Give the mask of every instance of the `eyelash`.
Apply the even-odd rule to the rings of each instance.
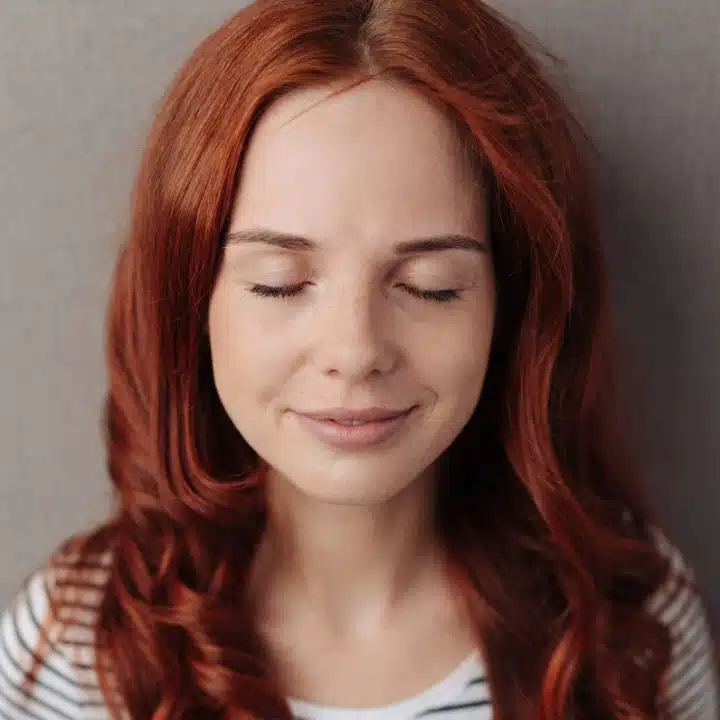
[[[249,289],[253,293],[260,296],[266,297],[286,299],[299,295],[307,283],[302,283],[283,287],[277,287],[262,285],[251,285]],[[401,286],[406,289],[411,296],[429,301],[444,303],[453,301],[459,298],[461,291],[454,289],[446,289],[434,291],[426,290],[420,290],[404,284]]]

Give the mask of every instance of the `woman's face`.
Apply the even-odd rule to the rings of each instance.
[[[491,342],[495,306],[494,283],[483,191],[459,154],[450,124],[424,97],[403,87],[376,80],[330,99],[319,89],[297,91],[274,104],[258,123],[247,151],[229,229],[228,246],[210,304],[209,331],[215,382],[223,405],[242,436],[269,465],[271,474],[302,494],[333,503],[371,505],[392,498],[425,473],[456,437],[471,416],[481,394]],[[311,420],[303,415],[337,408],[411,410],[400,419],[344,429],[333,421]],[[439,242],[412,247],[407,244],[433,238]]]

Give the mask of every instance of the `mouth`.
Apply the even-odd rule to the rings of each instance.
[[[330,420],[338,423],[350,425],[358,425],[370,422],[389,420],[396,418],[408,413],[413,407],[407,408],[394,409],[383,407],[373,407],[369,408],[358,409],[346,408],[334,408],[313,412],[301,412],[302,415],[318,420]]]
[[[413,406],[407,410],[375,412],[369,411],[364,413],[349,411],[341,413],[333,413],[334,417],[328,417],[328,414],[296,414],[301,426],[317,439],[328,445],[341,449],[358,449],[371,447],[387,442],[394,437],[408,424],[408,420],[418,406]]]

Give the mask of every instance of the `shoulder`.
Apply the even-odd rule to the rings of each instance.
[[[94,667],[94,627],[108,573],[110,553],[81,558],[69,551],[60,550],[48,562],[29,576],[16,596],[0,617],[0,718],[10,717],[15,720],[57,718],[103,720],[107,718]]]
[[[695,573],[682,552],[664,533],[657,529],[652,529],[653,539],[660,552],[669,560],[670,572],[666,581],[649,599],[648,608],[668,629],[672,648],[669,672],[667,676],[664,701],[673,720],[720,720],[717,672],[717,662],[710,623],[702,597],[695,584]]]

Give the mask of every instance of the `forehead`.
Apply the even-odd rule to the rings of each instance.
[[[424,236],[450,232],[475,234],[484,224],[484,191],[461,152],[451,124],[442,112],[421,94],[398,84],[374,80],[329,98],[334,87],[298,90],[274,103],[259,121],[246,150],[230,227],[231,231],[258,225],[317,238],[386,238],[390,235]]]

